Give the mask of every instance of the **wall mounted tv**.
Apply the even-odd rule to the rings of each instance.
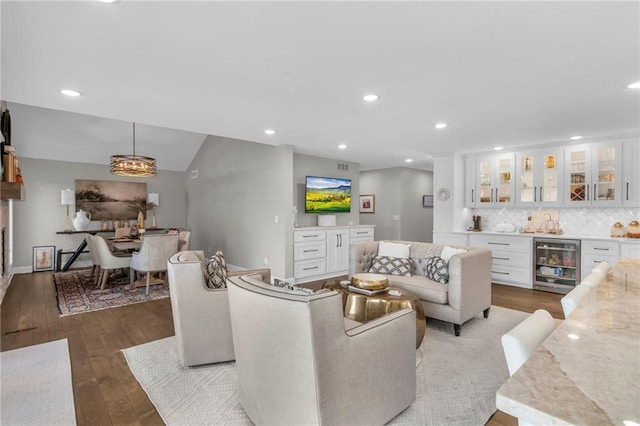
[[[321,177],[315,176],[307,176],[305,184],[305,213],[346,213],[350,212],[351,206],[351,180],[342,178]]]

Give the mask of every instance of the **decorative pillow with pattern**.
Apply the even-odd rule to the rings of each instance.
[[[416,258],[412,257],[411,259],[413,263],[413,275],[425,276],[426,278],[427,271],[427,267],[429,263],[432,256],[426,256],[428,257],[424,257]]]
[[[401,258],[386,256],[375,256],[368,271],[370,273],[386,274],[390,275],[405,276],[410,276],[413,268],[411,259],[407,258]]]
[[[445,284],[448,283],[449,277],[448,266],[448,262],[440,257],[436,256],[431,257],[427,258],[427,263],[425,268],[426,272],[425,276],[431,280],[434,281]]]
[[[208,288],[226,288],[226,282],[228,275],[226,264],[223,254],[219,249],[215,254],[211,256],[207,263],[207,274],[208,274],[206,282]]]

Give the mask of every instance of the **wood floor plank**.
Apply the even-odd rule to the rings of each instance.
[[[122,307],[60,317],[58,311],[52,273],[42,273],[15,275],[0,307],[0,350],[4,351],[67,337],[69,344],[77,421],[79,425],[106,425],[117,424],[162,425],[162,421],[155,408],[129,369],[121,349],[174,335],[170,299],[166,298]],[[546,309],[556,318],[563,318],[560,301],[561,295],[495,284],[492,287],[492,304],[531,313],[537,309]],[[516,426],[518,420],[498,410],[486,424],[492,426]],[[35,330],[6,333],[25,327],[34,326]],[[320,288],[324,282],[309,283],[309,287]]]

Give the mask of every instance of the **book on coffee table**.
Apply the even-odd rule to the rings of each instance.
[[[380,294],[388,292],[389,288],[387,288],[376,290],[371,290],[363,289],[350,285],[348,286],[349,291],[350,291],[363,294],[370,296],[378,294]]]

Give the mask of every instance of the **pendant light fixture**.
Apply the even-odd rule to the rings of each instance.
[[[151,177],[156,175],[156,160],[153,158],[145,156],[137,156],[135,152],[135,123],[133,123],[133,155],[112,155],[110,163],[110,172],[115,175],[130,177]]]

